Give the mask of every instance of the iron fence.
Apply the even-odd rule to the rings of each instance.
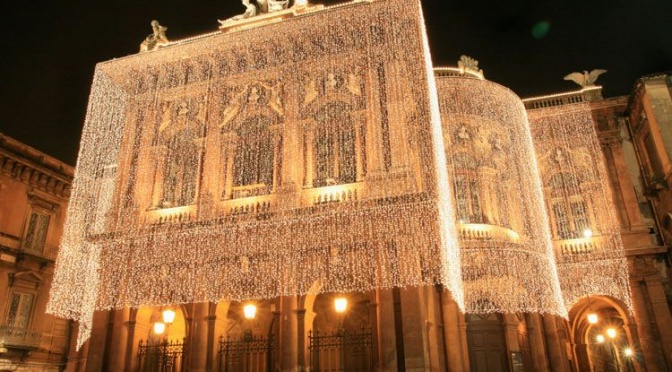
[[[273,353],[276,347],[274,338],[271,333],[268,337],[252,337],[252,335],[245,335],[239,339],[226,338],[226,341],[222,335],[219,341],[219,372],[270,372],[274,371],[274,362]]]
[[[365,329],[356,332],[341,330],[331,333],[320,333],[319,331],[309,332],[310,366],[310,370],[316,372],[338,372],[342,371],[355,372],[366,372],[373,371],[373,365],[372,360],[373,350],[372,333],[370,329]]]
[[[184,338],[183,340],[164,340],[157,344],[153,344],[148,341],[140,340],[138,350],[138,372],[179,372],[188,370],[183,365],[185,359],[184,357],[186,350]]]

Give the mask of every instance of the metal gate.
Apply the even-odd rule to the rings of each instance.
[[[241,339],[235,340],[228,338],[226,340],[221,336],[219,342],[219,372],[270,372],[274,371],[274,363],[273,352],[275,349],[275,340],[271,333],[267,338],[262,337],[256,338],[249,335],[244,335]]]
[[[149,341],[144,342],[140,340],[138,350],[138,372],[179,372],[187,370],[183,366],[185,350],[185,344],[184,340],[175,340],[171,341],[165,340],[158,344],[150,344]]]
[[[358,372],[366,372],[373,371],[373,366],[372,359],[373,351],[372,334],[370,329],[365,329],[359,332],[354,332],[342,330],[332,333],[321,333],[317,331],[309,333],[310,365],[310,370],[317,372],[335,372],[339,371]]]

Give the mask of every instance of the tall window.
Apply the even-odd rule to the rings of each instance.
[[[34,295],[29,293],[25,293],[14,291],[11,295],[9,303],[9,307],[7,315],[7,326],[11,328],[17,328],[24,329],[28,327],[34,300]]]
[[[555,227],[557,238],[562,239],[570,239],[583,237],[585,230],[590,228],[590,221],[587,203],[580,188],[580,182],[574,174],[570,173],[559,173],[550,178],[550,182],[552,197],[551,202],[552,216]]]
[[[164,171],[163,184],[163,193],[162,206],[165,208],[188,205],[194,203],[196,195],[198,170],[199,164],[199,152],[198,147],[194,141],[194,136],[188,131],[181,131],[174,135],[170,140],[168,144]]]
[[[458,221],[462,223],[487,223],[482,209],[480,191],[480,185],[477,172],[478,168],[475,158],[465,152],[458,152],[453,155],[453,165],[455,169],[454,184],[457,214]]]
[[[268,117],[262,116],[255,116],[243,122],[237,132],[238,139],[234,157],[233,172],[233,187],[255,186],[260,189],[264,189],[262,193],[266,193],[271,191],[273,184],[273,178],[275,162],[275,157],[273,133],[269,129],[271,121]]]
[[[39,253],[43,253],[51,217],[49,214],[34,210],[31,212],[27,222],[27,226],[23,243],[23,247],[25,250]]]
[[[353,183],[357,181],[356,150],[356,133],[354,124],[349,114],[348,106],[341,102],[334,102],[324,106],[316,115],[316,125],[314,145],[315,166],[313,183],[315,187],[335,184]]]

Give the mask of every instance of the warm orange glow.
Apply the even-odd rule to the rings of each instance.
[[[340,297],[338,298],[336,298],[334,302],[336,312],[339,313],[343,313],[346,311],[347,307],[347,299]]]
[[[604,335],[600,334],[596,336],[596,340],[598,343],[602,343],[606,340],[605,339]]]
[[[174,322],[176,314],[176,312],[170,309],[166,309],[168,310],[164,310],[162,313],[163,322],[167,324],[171,324]]]
[[[161,322],[158,322],[154,323],[154,328],[153,326],[154,333],[159,335],[164,333],[166,328],[166,324]]]
[[[606,331],[607,335],[612,339],[616,337],[617,333],[616,329],[612,328],[608,328]]]
[[[254,319],[256,315],[256,310],[257,310],[256,306],[252,304],[247,304],[249,305],[245,305],[243,309],[244,311],[244,317],[247,319]]]

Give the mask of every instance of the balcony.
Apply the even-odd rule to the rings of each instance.
[[[519,234],[512,230],[507,228],[495,225],[475,223],[458,223],[458,231],[460,240],[465,241],[477,241],[490,240],[517,243],[519,242],[520,238]]]
[[[41,332],[29,330],[21,328],[14,328],[6,326],[0,326],[0,346],[7,348],[20,349],[35,349],[39,348],[42,336]]]

